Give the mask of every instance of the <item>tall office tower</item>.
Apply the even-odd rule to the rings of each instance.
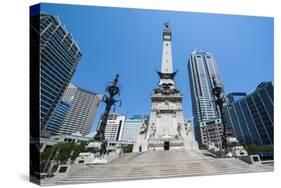
[[[70,104],[62,100],[61,100],[58,105],[49,122],[47,129],[49,134],[52,135],[58,135],[60,131],[61,127],[62,129],[63,122],[68,113],[70,108]]]
[[[31,64],[31,74],[37,71],[40,75],[35,74],[32,82],[38,82],[39,84],[35,83],[31,84],[33,88],[39,85],[40,91],[40,115],[41,135],[45,134],[50,120],[57,106],[75,71],[77,65],[81,57],[80,49],[79,47],[70,34],[57,17],[45,13],[41,13],[38,15],[31,17],[31,38],[34,39],[32,43],[39,43],[33,46],[35,51],[33,53],[38,53],[39,57],[32,58],[33,62]],[[40,39],[36,42],[36,35],[38,35],[37,39]],[[35,25],[39,23],[41,25]],[[34,77],[38,76],[38,78]]]
[[[32,141],[30,143],[30,168],[31,176],[39,181],[40,179],[39,175],[41,171],[41,156],[39,150],[41,143],[40,144],[41,137],[49,137],[50,135],[47,129],[50,121],[59,104],[61,98],[75,71],[75,69],[81,57],[81,55],[79,47],[72,37],[57,17],[47,14],[41,12],[41,5],[39,4],[30,7],[30,57],[30,129],[30,137]],[[51,130],[54,125],[52,121]]]
[[[125,124],[124,125],[122,134],[121,141],[128,144],[132,144],[136,143],[139,131],[140,131],[140,129],[144,124],[146,120],[146,117],[140,115],[136,115],[130,118],[125,120]]]
[[[63,96],[62,100],[65,101],[70,104],[70,108],[68,113],[64,120],[61,130],[60,129],[60,134],[71,134],[77,132],[79,132],[84,136],[90,133],[92,126],[98,107],[99,104],[101,100],[101,95],[98,94],[94,92],[87,90],[70,83],[65,92]]]
[[[105,131],[105,139],[109,142],[121,141],[122,134],[126,117],[122,115],[115,113],[110,113],[108,117],[107,123]]]
[[[174,78],[177,73],[173,71],[172,56],[172,50],[171,46],[172,34],[171,30],[168,24],[166,23],[162,34],[163,38],[162,62],[161,67],[161,71],[158,71],[159,79],[158,84],[151,95],[151,109],[149,123],[148,127],[144,130],[141,130],[136,145],[135,143],[133,151],[136,152],[160,150],[173,150],[198,149],[197,142],[194,140],[193,135],[188,132],[187,125],[184,120],[182,104],[183,97],[179,90],[177,89]]]
[[[199,51],[192,52],[187,65],[188,69],[189,77],[189,81],[192,100],[192,108],[194,119],[195,139],[201,144],[214,144],[219,147],[221,144],[221,137],[223,133],[221,116],[219,110],[216,105],[215,101],[215,97],[212,92],[214,86],[213,79],[216,79],[217,82],[221,84],[221,79],[219,74],[217,65],[215,60],[214,55],[208,52]]]
[[[232,93],[227,96],[231,99],[225,107],[224,105],[225,116],[227,123],[232,129],[235,135],[239,139],[240,143],[245,145],[254,144],[265,146],[269,146],[273,145],[274,109],[274,91],[272,82],[263,82],[259,84],[254,92],[246,96],[242,92],[242,98],[235,99],[233,96],[237,96],[237,93]]]

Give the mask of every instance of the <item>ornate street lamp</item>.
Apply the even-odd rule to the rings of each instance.
[[[213,79],[213,83],[214,87],[213,87],[212,91],[216,98],[216,104],[218,107],[220,112],[222,123],[223,128],[222,143],[222,149],[227,149],[227,124],[225,120],[224,115],[223,105],[225,101],[225,98],[223,92],[223,86],[219,83],[217,81],[214,76]]]
[[[106,153],[106,150],[107,142],[105,139],[105,135],[104,135],[107,123],[109,112],[110,114],[111,107],[117,103],[119,103],[121,106],[121,100],[117,100],[114,98],[117,94],[119,97],[120,93],[120,87],[121,87],[118,82],[119,76],[119,74],[117,74],[113,82],[109,83],[111,84],[106,87],[106,92],[108,92],[109,96],[105,95],[103,96],[102,100],[106,105],[99,128],[96,135],[94,137],[94,141],[100,141],[102,142],[100,152],[101,155]]]

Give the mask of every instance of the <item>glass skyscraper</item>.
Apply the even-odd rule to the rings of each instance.
[[[224,106],[225,116],[228,125],[232,128],[233,132],[240,142],[240,143],[245,145],[254,144],[265,146],[269,146],[273,145],[273,141],[274,107],[273,86],[272,82],[263,82],[259,84],[254,92],[235,101],[232,93],[227,96],[232,100],[229,100],[228,104]]]
[[[65,118],[68,113],[70,108],[70,104],[66,102],[62,101],[60,101],[60,102],[52,116],[51,120],[49,122],[47,129],[49,133],[49,134],[54,135],[58,135],[60,130],[62,127],[63,122]]]
[[[216,79],[217,82],[221,84],[221,80],[216,62],[213,54],[203,51],[195,51],[191,53],[187,66],[189,75],[189,81],[191,94],[192,104],[192,108],[194,119],[194,123],[195,137],[197,141],[201,144],[214,144],[219,147],[221,143],[222,127],[221,118],[219,110],[216,105],[215,101],[215,97],[212,92],[214,86],[213,79]]]
[[[126,118],[122,134],[122,138],[121,140],[126,143],[131,144],[132,144],[136,143],[138,135],[139,135],[140,128],[143,126],[145,120],[143,116],[139,115],[137,115],[127,119]]]
[[[77,65],[81,57],[80,49],[79,47],[70,34],[57,17],[44,13],[39,13],[41,14],[31,19],[40,19],[40,28],[36,31],[39,36],[40,34],[40,55],[39,59],[40,65],[40,118],[42,134],[48,129],[48,125],[54,112],[58,105],[60,100],[72,77],[75,71]],[[37,29],[31,25],[31,29]]]
[[[70,108],[68,113],[65,118],[61,129],[59,134],[69,134],[69,135],[73,133],[80,132],[83,136],[88,135],[91,131],[92,126],[94,121],[99,104],[101,100],[101,95],[98,94],[94,92],[77,86],[71,83],[70,83],[65,92],[62,98],[63,101],[65,101],[70,104]]]
[[[76,67],[81,57],[81,53],[79,47],[70,34],[57,17],[46,13],[42,13],[40,3],[31,7],[30,8],[30,60],[30,137],[32,141],[30,143],[30,168],[31,176],[39,180],[41,169],[41,157],[39,149],[41,144],[41,138],[50,136],[48,129],[49,122],[50,124],[49,130],[56,132],[53,128],[59,126],[67,110],[67,106],[57,106],[60,104],[61,98],[73,75]],[[54,117],[52,123],[51,121],[52,117]]]

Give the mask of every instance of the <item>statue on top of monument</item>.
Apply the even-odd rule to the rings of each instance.
[[[169,22],[165,22],[164,24],[165,28],[169,28]]]

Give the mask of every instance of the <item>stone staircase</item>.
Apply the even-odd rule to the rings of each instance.
[[[187,150],[183,151],[171,151],[160,151],[124,154],[119,158],[105,165],[88,166],[77,168],[72,168],[68,175],[62,179],[52,180],[52,178],[42,181],[42,185],[51,185],[66,184],[83,183],[102,182],[128,180],[147,179],[173,177],[194,176],[217,175],[240,173],[263,172],[273,171],[274,168],[272,164],[250,165],[238,159],[230,158],[216,158],[210,153],[206,151]]]

